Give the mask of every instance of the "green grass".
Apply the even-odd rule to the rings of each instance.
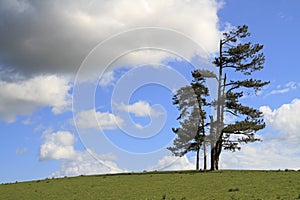
[[[84,176],[69,178],[53,179],[0,185],[0,199],[92,199],[178,199],[176,200],[185,199],[219,199],[256,199],[254,200],[263,199],[300,199],[300,171],[230,171],[208,172],[183,171],[181,172],[134,173],[130,174],[102,175]]]

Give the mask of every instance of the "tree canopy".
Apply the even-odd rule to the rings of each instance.
[[[212,71],[199,69],[191,72],[194,79],[191,85],[182,88],[178,90],[173,99],[173,104],[177,105],[180,112],[180,127],[172,130],[177,136],[174,142],[174,146],[167,148],[177,156],[181,156],[190,151],[197,151],[197,159],[201,145],[206,149],[206,142],[210,142],[211,166],[211,170],[219,170],[219,161],[220,155],[223,149],[233,151],[240,150],[242,144],[261,140],[254,134],[265,127],[261,112],[257,109],[245,104],[241,102],[241,98],[249,94],[255,94],[270,82],[253,78],[253,73],[262,69],[266,58],[262,52],[263,45],[243,41],[251,35],[248,31],[248,25],[239,26],[228,32],[223,33],[223,37],[219,43],[219,52],[212,63],[217,69],[217,74]],[[205,81],[210,78],[217,79],[217,99],[208,102],[206,98],[209,93],[208,89],[205,85]],[[207,113],[203,107],[210,106],[215,108],[215,113]],[[225,125],[225,112],[227,117],[230,117],[236,121]],[[199,161],[198,159],[196,165],[199,166]],[[235,76],[240,73],[243,76]],[[208,137],[205,132],[209,132]],[[208,122],[208,114],[210,117]]]

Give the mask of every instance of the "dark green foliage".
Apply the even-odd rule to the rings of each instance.
[[[263,49],[263,45],[257,44],[251,44],[251,42],[242,43],[242,40],[250,35],[248,28],[245,24],[244,26],[239,26],[228,33],[224,33],[224,38],[220,42],[220,51],[219,56],[215,58],[214,64],[219,69],[218,84],[217,116],[216,123],[218,124],[217,135],[218,139],[215,146],[214,164],[215,166],[212,165],[212,169],[218,169],[218,163],[219,157],[223,148],[227,150],[235,151],[241,148],[239,144],[251,142],[260,141],[260,139],[255,137],[255,132],[264,128],[265,126],[262,117],[262,113],[258,110],[249,106],[241,104],[240,100],[244,95],[244,93],[253,90],[256,94],[261,88],[269,83],[264,81],[251,78],[247,78],[254,72],[263,69],[265,58],[261,50]],[[225,72],[231,70],[237,73],[240,72],[246,77],[242,80],[228,79]],[[224,124],[224,113],[228,113],[236,118],[236,122],[231,124]]]
[[[261,70],[265,61],[264,55],[261,51],[264,45],[256,44],[249,42],[242,42],[251,35],[248,31],[248,26],[244,25],[238,27],[227,33],[223,33],[224,38],[220,40],[219,55],[214,59],[213,63],[218,71],[218,75],[208,70],[195,70],[192,74],[194,80],[191,85],[181,88],[173,98],[173,103],[177,105],[181,113],[180,118],[180,128],[172,129],[178,136],[174,141],[174,147],[168,148],[176,155],[182,156],[189,151],[195,151],[208,137],[211,145],[211,170],[217,170],[220,156],[222,149],[234,151],[241,149],[241,144],[258,141],[261,140],[254,134],[265,127],[261,112],[257,109],[242,103],[241,98],[247,94],[256,93],[269,83],[261,80],[250,77],[252,73]],[[218,84],[217,99],[211,102],[206,102],[206,98],[208,94],[208,90],[205,86],[205,80],[209,78],[217,79]],[[216,115],[215,120],[210,114],[210,121],[206,122],[207,114],[204,110],[204,106],[213,106],[216,111]],[[224,118],[226,112],[233,117],[236,122],[229,124],[224,124]],[[210,127],[210,135],[205,137],[205,129],[208,124]],[[240,74],[244,77],[234,80],[234,74]],[[193,89],[194,95],[186,91]],[[182,149],[188,144],[188,148]],[[196,106],[197,105],[198,111],[196,112]],[[230,77],[226,77],[229,73]]]
[[[193,82],[189,85],[181,88],[177,91],[173,98],[173,104],[177,106],[178,110],[180,111],[180,115],[177,119],[180,123],[180,127],[171,129],[177,136],[173,142],[173,146],[167,148],[176,156],[182,156],[191,151],[197,152],[196,169],[199,169],[199,155],[200,147],[205,145],[205,141],[206,137],[205,132],[206,122],[205,124],[206,117],[206,113],[203,107],[208,105],[206,98],[208,95],[208,88],[204,84],[204,79],[199,76],[194,76],[196,77]],[[206,164],[204,164],[204,168],[206,168]]]

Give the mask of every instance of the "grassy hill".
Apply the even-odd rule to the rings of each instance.
[[[206,172],[186,171],[170,172],[136,173],[105,175],[83,176],[68,178],[55,179],[7,184],[0,185],[0,199],[69,199],[151,199],[218,199],[294,199],[300,199],[300,171],[233,171]]]

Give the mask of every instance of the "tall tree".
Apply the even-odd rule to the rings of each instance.
[[[180,116],[176,119],[180,122],[180,128],[172,128],[173,132],[177,135],[173,142],[173,146],[167,148],[176,156],[182,156],[191,151],[196,152],[196,170],[199,170],[200,154],[200,149],[202,145],[204,152],[204,169],[206,169],[206,146],[205,142],[206,138],[205,132],[206,122],[206,113],[203,107],[208,105],[206,99],[208,95],[208,88],[204,84],[204,80],[201,76],[197,76],[191,84],[187,86],[180,88],[173,97],[173,104],[178,106],[177,107],[180,112]]]
[[[262,114],[259,110],[242,103],[241,99],[246,94],[257,93],[261,88],[269,83],[251,77],[252,73],[262,69],[265,59],[264,54],[260,51],[263,49],[263,45],[244,42],[245,38],[249,37],[248,26],[243,25],[223,34],[223,38],[219,42],[219,53],[213,63],[217,67],[218,75],[208,70],[195,70],[192,74],[194,78],[192,84],[179,89],[173,98],[173,104],[177,105],[181,113],[179,118],[180,122],[180,127],[171,129],[178,136],[174,141],[174,146],[167,148],[177,156],[182,156],[191,151],[196,151],[197,155],[196,169],[199,169],[199,153],[201,145],[205,148],[205,142],[208,137],[211,145],[211,170],[219,170],[219,160],[222,150],[236,151],[241,149],[241,144],[258,141],[261,140],[254,134],[265,127],[265,123],[263,121]],[[207,103],[206,98],[208,95],[208,89],[205,85],[205,79],[212,78],[217,79],[218,86],[217,93],[217,98],[214,102]],[[210,114],[210,122],[206,123],[206,112],[203,107],[212,105],[216,109],[215,118]],[[235,122],[228,124],[224,124],[224,116],[226,112],[235,119]],[[205,133],[207,125],[210,125],[209,138]]]
[[[251,44],[251,42],[243,42],[243,40],[251,35],[248,31],[248,26],[245,25],[239,26],[231,31],[223,34],[224,37],[220,40],[219,47],[219,55],[215,59],[213,63],[218,69],[218,75],[215,76],[218,82],[217,100],[211,103],[216,107],[216,117],[215,121],[211,116],[211,129],[210,133],[211,145],[211,170],[219,170],[219,160],[222,149],[234,151],[240,150],[241,144],[251,142],[259,141],[260,139],[255,136],[255,133],[265,127],[262,117],[262,113],[257,109],[248,106],[241,103],[241,98],[252,91],[256,94],[261,88],[269,83],[261,80],[250,78],[253,72],[263,69],[265,58],[261,50],[263,49],[263,45],[257,44]],[[236,122],[229,124],[224,124],[224,114],[227,113],[235,118]],[[197,70],[193,73],[199,75],[199,77],[203,77],[207,72],[203,73],[203,70]],[[241,73],[243,77],[238,79],[234,78],[237,73]],[[227,75],[231,75],[231,79],[227,78]],[[211,75],[206,78],[212,77]]]

